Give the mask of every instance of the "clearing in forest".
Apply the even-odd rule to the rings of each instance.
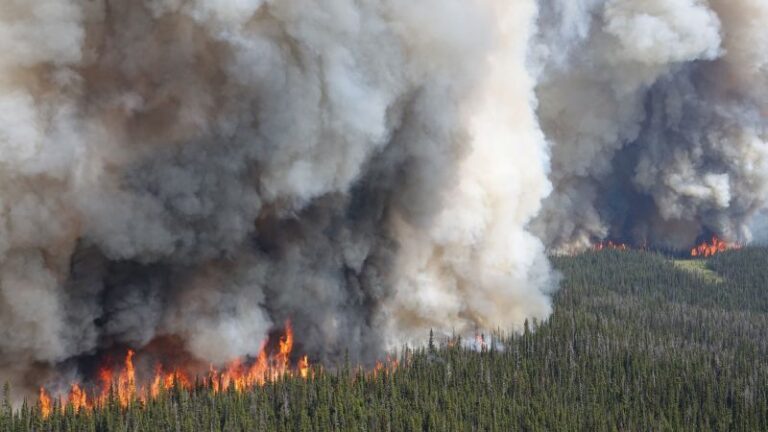
[[[694,259],[676,259],[672,261],[676,267],[680,269],[702,277],[705,281],[713,283],[723,283],[725,280],[717,273],[708,267],[708,260]]]

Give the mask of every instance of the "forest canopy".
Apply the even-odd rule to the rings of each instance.
[[[720,254],[708,260],[683,261],[650,252],[609,250],[552,258],[564,278],[551,319],[542,323],[530,322],[521,334],[478,335],[478,340],[445,339],[431,334],[429,346],[402,349],[397,362],[392,361],[377,370],[367,371],[347,363],[330,368],[313,367],[307,377],[288,376],[242,392],[234,388],[216,391],[209,385],[199,383],[188,390],[176,385],[147,401],[133,400],[124,408],[114,396],[101,408],[76,410],[73,406],[59,407],[54,399],[52,411],[44,417],[39,401],[30,400],[13,410],[9,402],[11,389],[6,386],[6,401],[0,414],[0,431],[371,431],[644,430],[768,430],[768,297],[766,293],[768,249],[749,248]]]

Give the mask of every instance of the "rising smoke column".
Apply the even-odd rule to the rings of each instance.
[[[534,83],[525,62],[537,13],[535,1],[457,0],[389,1],[313,0],[7,0],[0,10],[0,360],[0,379],[35,387],[52,371],[70,377],[79,373],[79,359],[126,345],[136,350],[171,339],[196,360],[219,363],[258,352],[269,332],[291,318],[299,347],[316,361],[337,361],[348,351],[352,360],[370,361],[392,346],[423,337],[428,328],[464,333],[483,327],[519,328],[526,318],[546,318],[550,312],[549,291],[555,286],[542,243],[525,229],[549,191],[547,146],[535,115]]]
[[[733,241],[749,241],[747,225],[752,214],[764,204],[768,183],[768,147],[766,143],[766,36],[761,24],[768,15],[768,5],[760,1],[638,0],[543,1],[536,49],[538,114],[545,133],[552,144],[552,179],[555,189],[533,227],[550,247],[557,250],[579,250],[606,236],[639,245],[686,250],[701,236],[714,232]]]
[[[394,220],[401,248],[396,263],[398,281],[393,305],[389,303],[387,310],[395,315],[395,323],[407,332],[415,326],[425,332],[428,327],[443,328],[450,322],[460,332],[473,328],[492,328],[503,322],[502,327],[520,330],[527,317],[547,317],[551,310],[549,299],[541,294],[554,288],[554,282],[541,241],[524,228],[540,208],[540,202],[550,191],[551,185],[546,181],[549,153],[534,112],[535,100],[532,78],[526,69],[529,37],[526,32],[537,15],[534,2],[518,2],[513,5],[495,1],[490,8],[500,25],[495,48],[491,55],[488,73],[483,77],[479,97],[470,105],[469,132],[472,137],[468,154],[458,165],[458,178],[443,202],[443,206],[428,223],[409,223],[399,213]]]

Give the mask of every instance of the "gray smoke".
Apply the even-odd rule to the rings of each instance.
[[[604,238],[668,249],[687,249],[704,235],[717,234],[732,241],[749,242],[749,218],[764,205],[768,186],[768,147],[766,139],[768,40],[761,24],[768,16],[768,4],[760,0],[548,0],[541,3],[541,23],[536,39],[538,115],[543,129],[552,146],[552,179],[555,189],[533,226],[548,246],[558,250],[578,250]]]
[[[76,377],[83,361],[123,347],[149,351],[162,344],[203,362],[220,363],[255,353],[286,319],[293,321],[298,349],[316,362],[372,361],[390,349],[425,338],[430,328],[467,335],[481,329],[521,329],[526,319],[547,319],[556,282],[545,253],[578,250],[606,238],[659,248],[685,249],[705,235],[718,234],[732,241],[749,241],[749,219],[764,206],[768,183],[767,107],[768,5],[761,0],[256,0],[6,0],[0,10],[0,379],[33,386],[52,375]]]
[[[0,379],[35,386],[55,372],[70,379],[77,374],[78,361],[120,347],[138,349],[172,341],[197,360],[219,364],[258,351],[270,333],[291,319],[299,349],[314,361],[336,362],[348,352],[353,361],[372,361],[388,349],[425,337],[430,329],[466,333],[482,327],[520,329],[527,318],[545,319],[551,311],[549,295],[555,284],[541,241],[526,229],[550,189],[548,151],[535,115],[534,81],[526,66],[537,13],[534,1],[398,0],[5,0],[0,12]]]

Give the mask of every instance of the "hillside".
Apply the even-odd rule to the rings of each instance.
[[[747,249],[724,253],[704,262],[680,263],[654,253],[609,250],[552,259],[564,276],[551,320],[538,326],[532,322],[525,334],[506,336],[478,351],[462,341],[436,341],[429,347],[401,352],[400,364],[372,374],[343,364],[333,372],[314,368],[307,379],[287,378],[247,392],[231,390],[216,393],[202,383],[189,392],[177,386],[145,404],[134,400],[126,410],[113,398],[105,407],[76,414],[71,406],[61,413],[57,408],[44,420],[35,400],[14,411],[6,403],[0,416],[0,431],[416,431],[602,430],[637,431],[768,430],[768,266],[768,249]]]

